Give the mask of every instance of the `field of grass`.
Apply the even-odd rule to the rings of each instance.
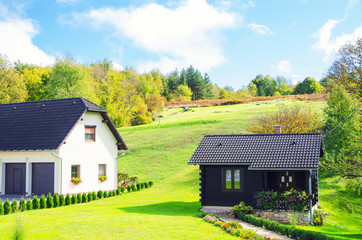
[[[187,166],[187,162],[203,136],[207,134],[236,134],[245,133],[244,126],[252,117],[261,112],[276,111],[280,105],[300,104],[309,106],[318,111],[324,106],[324,102],[302,102],[281,99],[267,102],[259,102],[237,105],[193,108],[191,111],[183,112],[181,108],[167,109],[162,114],[164,118],[150,125],[125,128],[118,129],[130,150],[127,154],[119,159],[119,170],[128,173],[132,176],[138,176],[141,181],[152,180],[155,184],[152,188],[111,198],[74,206],[25,212],[24,220],[25,232],[27,239],[197,239],[237,239],[197,217],[198,210],[201,206],[199,202],[198,166]],[[361,215],[349,213],[346,209],[340,207],[340,202],[333,201],[338,198],[342,201],[346,197],[330,184],[335,180],[327,179],[321,182],[321,197],[322,207],[332,215],[327,218],[326,225],[315,229],[341,239],[358,239],[361,233]],[[0,239],[6,239],[10,238],[14,225],[14,215],[0,216]],[[360,203],[357,198],[351,205],[361,207]],[[341,186],[339,181],[336,185]]]

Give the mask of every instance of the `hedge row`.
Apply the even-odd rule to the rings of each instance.
[[[334,239],[321,233],[300,229],[290,225],[281,224],[273,221],[256,217],[252,215],[245,214],[241,212],[237,212],[236,217],[241,220],[249,223],[259,227],[263,227],[264,228],[278,233],[295,239],[306,240],[329,240]]]
[[[48,194],[46,198],[44,194],[41,195],[40,200],[35,194],[32,200],[28,199],[26,202],[23,198],[18,202],[14,199],[11,204],[8,199],[7,199],[3,205],[0,199],[0,215],[5,215],[19,211],[42,209],[49,208],[53,208],[70,205],[72,204],[85,203],[95,200],[111,197],[123,194],[126,188],[122,187],[116,190],[107,191],[103,191],[84,193],[62,195],[58,195],[56,192],[52,197],[51,193]],[[141,189],[150,187],[154,184],[151,180],[150,182],[138,183],[136,185],[128,186],[132,190],[128,190],[128,192],[141,190]]]

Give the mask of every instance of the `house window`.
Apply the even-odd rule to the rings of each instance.
[[[106,176],[106,164],[99,164],[98,171],[98,176]]]
[[[71,177],[74,177],[79,178],[80,176],[80,165],[72,165],[71,168]]]
[[[241,169],[224,169],[224,183],[223,185],[225,190],[241,190],[242,186],[241,177]]]
[[[94,142],[95,140],[95,126],[85,126],[85,141]]]

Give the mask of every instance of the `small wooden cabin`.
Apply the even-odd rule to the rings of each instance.
[[[283,192],[292,188],[302,190],[311,196],[314,206],[318,199],[318,172],[319,158],[323,156],[323,148],[322,135],[319,133],[307,133],[285,134],[280,134],[280,126],[276,126],[275,134],[237,135],[209,135],[204,137],[191,158],[187,164],[200,165],[200,199],[202,206],[233,206],[243,201],[248,205],[255,207],[254,194],[261,191],[271,190]]]

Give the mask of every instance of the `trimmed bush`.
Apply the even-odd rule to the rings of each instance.
[[[0,199],[0,215],[3,215],[4,213],[4,207]]]
[[[141,190],[142,189],[144,188],[144,183],[140,183]]]
[[[66,206],[70,205],[72,201],[71,200],[70,194],[68,193],[65,198],[65,204]]]
[[[21,200],[19,202],[19,210],[22,212],[26,211],[26,203],[24,199],[25,198],[21,198]]]
[[[117,194],[116,190],[113,190],[112,192],[112,196],[116,196]]]
[[[40,202],[39,200],[40,204],[40,209],[44,209],[46,206],[46,200],[44,194],[42,194],[40,198]]]
[[[131,192],[131,186],[129,184],[127,187],[127,191],[130,192]]]
[[[125,187],[122,186],[121,189],[120,188],[122,195],[125,191]]]
[[[148,182],[146,182],[144,183],[145,187],[146,188],[150,187],[149,186]]]
[[[77,203],[82,203],[82,196],[79,192],[77,195]]]
[[[132,191],[137,191],[136,185],[132,185],[132,187],[131,185]]]
[[[82,201],[83,203],[87,203],[88,201],[88,197],[86,193],[83,193],[82,196]]]
[[[153,181],[149,181],[149,187],[152,187],[153,183]]]
[[[53,207],[55,208],[60,206],[60,202],[59,197],[57,193],[56,192],[53,196]]]
[[[102,191],[98,191],[97,195],[98,199],[102,199],[103,197],[103,192]]]
[[[92,199],[94,200],[97,200],[97,194],[94,192],[92,192],[92,197],[93,195]]]
[[[141,188],[139,183],[136,184],[137,191],[139,191]]]
[[[51,194],[52,193],[48,193],[46,202],[47,208],[52,208],[54,205],[53,198]]]
[[[77,204],[78,200],[77,196],[74,194],[71,196],[71,204]]]
[[[243,229],[243,227],[239,222],[233,221],[231,221],[227,223],[233,228],[238,229]]]
[[[3,208],[4,206],[4,215],[6,215],[10,213],[11,213],[11,205],[8,199],[5,201]]]
[[[33,205],[31,200],[29,198],[26,203],[26,209],[28,210],[32,210],[33,209]]]
[[[103,194],[103,198],[107,198],[108,196],[108,195],[107,191],[104,191]]]
[[[38,195],[34,195],[32,202],[33,208],[35,210],[40,208],[40,202],[37,196]]]
[[[90,191],[87,195],[88,201],[89,202],[93,200],[93,195]]]
[[[61,194],[59,198],[59,206],[65,206],[65,199],[63,194]]]
[[[16,200],[14,198],[13,201],[11,204],[11,212],[14,213],[18,210],[18,204]]]
[[[111,191],[108,192],[108,197],[112,197],[113,196],[113,192]]]
[[[118,188],[116,191],[116,195],[120,195],[121,194],[121,190]]]

